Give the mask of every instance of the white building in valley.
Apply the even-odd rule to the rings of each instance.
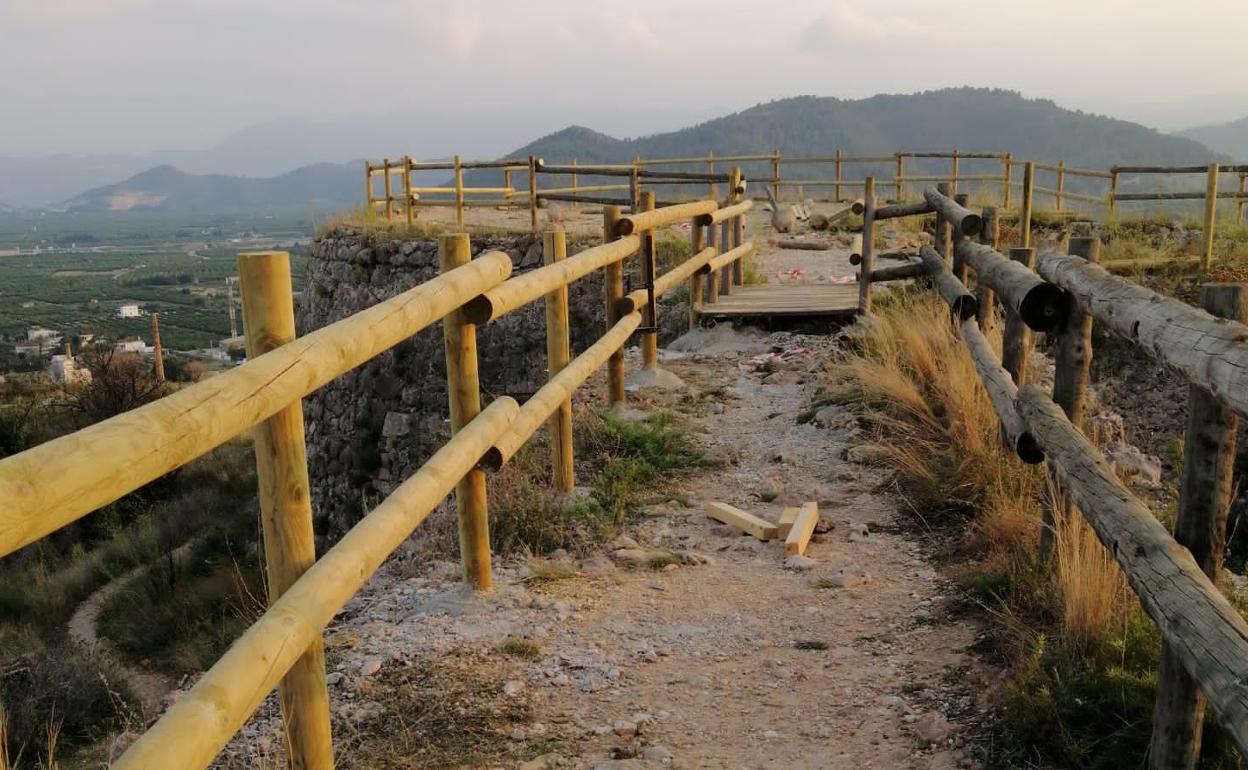
[[[142,312],[138,303],[128,302],[120,305],[117,312],[117,317],[122,319],[127,318],[136,318],[141,317]]]
[[[135,337],[128,337],[114,343],[114,351],[119,352],[147,353],[149,349],[141,338]]]
[[[49,364],[48,373],[53,382],[60,385],[81,384],[89,383],[91,379],[91,374],[89,370],[78,365],[73,356],[68,353],[68,344],[66,354],[58,354],[53,356]]]

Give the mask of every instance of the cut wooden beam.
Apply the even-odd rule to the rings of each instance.
[[[801,507],[797,516],[786,536],[785,543],[785,556],[804,554],[819,519],[817,502],[807,502]]]
[[[777,525],[778,530],[777,536],[781,538],[786,538],[791,530],[798,516],[802,509],[799,507],[785,507],[782,512]]]
[[[778,529],[776,524],[727,504],[708,500],[705,504],[705,512],[708,517],[741,530],[762,541],[766,541],[777,538]]]

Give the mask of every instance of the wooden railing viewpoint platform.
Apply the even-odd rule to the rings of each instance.
[[[486,470],[503,464],[545,423],[551,424],[552,477],[558,489],[572,489],[571,394],[605,363],[610,403],[624,400],[623,346],[642,325],[643,366],[656,366],[654,304],[649,290],[624,295],[622,261],[640,254],[643,273],[658,296],[689,280],[695,294],[707,282],[732,281],[733,264],[749,251],[749,241],[724,255],[706,242],[718,219],[742,233],[745,205],[722,210],[714,199],[622,215],[617,207],[604,208],[603,243],[567,257],[564,232],[543,233],[544,266],[511,278],[512,259],[502,252],[486,252],[473,260],[467,233],[439,237],[440,276],[304,337],[296,337],[288,255],[283,251],[239,254],[248,362],[149,404],[0,461],[0,555],[9,554],[84,516],[253,428],[270,605],[267,610],[187,692],[111,766],[117,770],[206,768],[274,688],[278,688],[291,767],[330,770],[335,764],[321,639],[324,627],[398,547],[454,489],[465,581],[480,591],[491,586]],[[336,377],[441,320],[443,327],[452,436],[426,463],[319,558],[315,558],[301,399]],[[482,408],[476,357],[476,327],[539,298],[546,306],[549,381],[523,404],[503,395]],[[606,272],[607,327],[599,341],[575,358],[570,356],[567,285],[600,268]],[[662,275],[656,275],[653,229],[691,220],[695,248],[692,257]]]
[[[936,216],[936,248],[922,246],[918,262],[888,275],[871,269],[871,246],[864,241],[861,281],[867,301],[859,312],[869,312],[870,285],[878,278],[928,276],[949,307],[998,416],[1007,446],[1027,463],[1047,462],[1060,481],[1064,497],[1048,508],[1040,545],[1043,558],[1052,553],[1055,519],[1081,514],[1120,566],[1146,613],[1157,623],[1164,643],[1148,762],[1153,770],[1197,767],[1206,700],[1224,731],[1248,754],[1248,622],[1217,588],[1230,503],[1238,416],[1248,414],[1248,328],[1242,284],[1207,284],[1201,310],[1113,275],[1098,266],[1099,240],[1072,237],[1067,255],[1028,247],[1029,232],[1021,229],[1022,246],[998,252],[995,209],[987,206],[979,217],[979,243],[970,240],[964,226],[972,214],[939,189],[926,188],[924,198]],[[1095,321],[1186,377],[1190,385],[1178,518],[1173,536],[1145,504],[1120,481],[1100,450],[1082,434]],[[1052,396],[1025,380],[1032,331],[1055,335],[1055,374]],[[992,304],[999,300],[1006,315],[1000,361],[983,335],[996,321]],[[953,239],[942,238],[941,229],[953,229]],[[973,276],[977,291],[966,288]]]

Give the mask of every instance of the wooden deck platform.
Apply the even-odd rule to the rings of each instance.
[[[733,287],[731,294],[719,296],[715,303],[705,303],[700,311],[703,315],[719,317],[772,316],[850,316],[856,313],[858,301],[858,284],[760,284]]]

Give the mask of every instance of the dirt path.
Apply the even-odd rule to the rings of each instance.
[[[77,607],[67,623],[67,634],[71,642],[84,653],[98,657],[108,663],[111,670],[119,675],[131,693],[140,700],[145,715],[153,715],[159,709],[162,699],[176,688],[175,683],[161,673],[129,665],[98,633],[97,627],[99,616],[105,603],[115,594],[147,571],[148,566],[139,566],[127,572],[93,592]],[[189,554],[191,543],[186,543],[173,551],[173,559],[179,563]]]

